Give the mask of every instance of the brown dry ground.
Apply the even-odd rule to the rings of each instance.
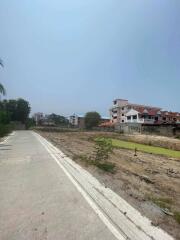
[[[158,205],[159,205],[163,208],[168,207],[171,212],[180,211],[180,160],[156,155],[138,152],[136,158],[134,155],[134,151],[123,149],[114,149],[114,154],[112,154],[109,161],[116,164],[116,173],[114,174],[108,173],[96,168],[95,166],[89,166],[83,161],[78,158],[79,155],[83,155],[90,156],[93,152],[95,143],[92,140],[93,137],[100,136],[107,136],[117,138],[122,138],[119,134],[103,132],[61,132],[57,133],[53,132],[45,132],[39,131],[40,134],[49,140],[66,154],[89,171],[101,182],[125,199],[144,215],[151,219],[153,224],[162,228],[177,239],[180,239],[180,226],[174,218],[175,217],[165,214]],[[180,148],[180,141],[175,139],[170,138],[158,137],[153,136],[151,139],[151,143],[153,146],[153,138],[155,143],[160,139],[165,142],[166,146],[171,146],[175,143],[176,148]],[[141,139],[138,142],[142,141],[143,136],[137,137]],[[146,181],[147,177],[150,182]],[[147,135],[143,137],[147,139]]]

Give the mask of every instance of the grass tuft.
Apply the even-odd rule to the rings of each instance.
[[[167,209],[166,208],[170,210],[171,209],[172,199],[168,198],[164,198],[160,197],[160,198],[153,197],[149,197],[149,200],[156,204],[158,206],[163,209]]]
[[[114,174],[116,171],[116,165],[114,163],[108,162],[100,163],[102,162],[92,160],[91,158],[86,156],[87,155],[76,154],[78,155],[74,155],[73,158],[74,161],[79,160],[81,161],[87,166],[93,165],[102,170],[106,172],[108,172]]]
[[[174,212],[174,218],[180,225],[180,212],[176,212],[178,211]]]
[[[116,172],[115,168],[115,164],[110,162],[105,162],[107,163],[95,163],[94,165],[98,167],[100,169],[106,172],[109,172],[113,174]]]

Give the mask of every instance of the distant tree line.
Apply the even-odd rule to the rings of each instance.
[[[55,114],[56,113],[53,113],[48,116],[48,120],[52,121],[56,124],[54,125],[64,125],[65,126],[69,124],[69,122],[67,118],[63,116]]]

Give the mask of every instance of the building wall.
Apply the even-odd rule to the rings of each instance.
[[[70,124],[72,124],[74,126],[78,126],[78,116],[74,114],[75,115],[70,116],[69,119]]]
[[[126,119],[125,114],[129,111],[128,107],[125,106],[128,105],[128,100],[120,99],[118,99],[113,101],[113,105],[111,109],[110,110],[110,115],[111,121],[115,123],[118,122],[125,122]]]
[[[144,125],[136,123],[125,123],[121,124],[117,123],[115,126],[115,131],[122,133],[131,134],[138,134],[136,133],[148,134],[157,135],[168,136],[172,137],[173,136],[180,136],[180,126],[172,124],[166,125]]]

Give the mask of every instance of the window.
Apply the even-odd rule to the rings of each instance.
[[[124,116],[124,114],[121,115]]]
[[[121,121],[124,122],[124,120]]]
[[[117,116],[113,116],[113,119],[117,119]]]
[[[114,101],[114,105],[118,104],[117,103],[117,101]]]
[[[133,115],[133,119],[137,119],[137,115]]]
[[[166,117],[163,117],[164,122],[166,119]]]
[[[122,110],[124,110],[124,107],[122,107]]]
[[[127,120],[131,120],[131,116],[127,116]]]

